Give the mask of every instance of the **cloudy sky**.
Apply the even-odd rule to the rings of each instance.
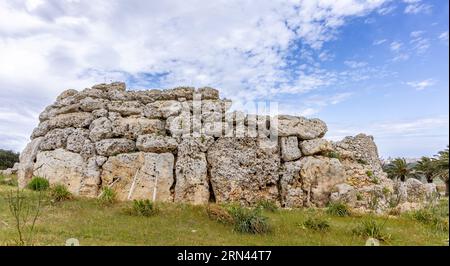
[[[0,5],[0,148],[20,151],[25,146],[32,130],[38,123],[38,115],[62,91],[69,88],[82,89],[97,83],[124,80],[130,89],[157,88],[168,88],[181,85],[196,86],[212,86],[221,89],[221,96],[233,99],[237,110],[251,101],[277,101],[281,113],[322,118],[329,126],[328,138],[335,140],[362,132],[374,135],[382,157],[433,155],[449,143],[449,114],[449,27],[448,0],[358,0],[250,1],[214,0],[147,1],[39,0],[1,0]]]

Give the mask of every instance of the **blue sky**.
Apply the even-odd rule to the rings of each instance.
[[[280,113],[318,117],[330,126],[326,138],[334,140],[364,132],[373,135],[382,157],[395,156],[415,157],[434,154],[448,144],[449,86],[448,82],[449,54],[448,28],[449,24],[448,1],[436,0],[375,0],[247,1],[96,1],[72,0],[68,1],[13,0],[0,2],[0,101],[0,148],[22,150],[32,130],[38,124],[37,115],[62,91],[68,88],[82,89],[96,83],[114,80],[125,80],[131,89],[166,88],[183,85],[194,86],[211,86],[220,88],[222,97],[231,98],[235,103],[234,109],[241,109],[256,101],[278,101]]]

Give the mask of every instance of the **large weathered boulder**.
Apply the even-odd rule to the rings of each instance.
[[[163,154],[137,152],[137,153],[120,154],[116,156],[111,156],[102,166],[103,170],[101,175],[102,187],[111,187],[117,194],[118,200],[147,199],[161,201],[173,201],[173,196],[171,190],[174,180],[173,172],[174,162],[174,156],[170,153],[161,153]]]
[[[336,184],[341,183],[346,180],[346,175],[344,169],[338,159],[319,156],[308,156],[301,159],[300,162],[301,166],[300,175],[302,179],[302,188],[305,193],[305,204],[308,206],[324,207],[328,202],[332,189]]]
[[[346,156],[350,157],[349,159],[360,162],[362,164],[368,165],[376,176],[381,177],[386,177],[386,174],[383,172],[376,145],[374,142],[373,137],[363,134],[359,134],[354,137],[349,136],[340,141],[333,143],[334,149],[339,153]]]
[[[34,165],[34,175],[46,178],[52,184],[64,184],[72,194],[78,195],[95,196],[98,191],[98,186],[100,183],[100,178],[99,169],[94,165],[90,164],[89,166],[80,154],[66,151],[62,149],[57,149],[52,151],[42,151],[37,154],[36,162]]]
[[[21,153],[19,159],[20,163],[18,169],[18,182],[19,188],[24,188],[33,177],[33,169],[37,154],[39,150],[40,145],[44,137],[39,137],[32,140],[25,148]]]
[[[43,139],[41,143],[39,148],[43,151],[48,150],[54,150],[60,148],[65,148],[66,146],[67,140],[74,130],[73,128],[67,128],[65,129],[55,129],[47,133]]]
[[[156,133],[161,134],[161,135],[165,134],[165,128],[164,124],[161,120],[155,119],[151,119],[140,117],[129,117],[121,118],[122,117],[115,119],[112,123],[112,132],[113,136],[118,137],[123,137],[129,139],[136,140],[138,136],[147,134]]]
[[[318,138],[324,136],[327,131],[327,127],[325,123],[318,119],[309,119],[302,117],[288,116],[284,115],[282,116],[278,116],[278,126],[277,124],[278,132],[278,136],[282,137],[293,136],[297,136],[302,140],[306,140]]]
[[[185,202],[195,204],[204,204],[208,203],[210,198],[209,183],[207,171],[207,161],[205,152],[213,142],[213,137],[202,137],[198,138],[184,138],[178,147],[177,159],[175,169],[176,176],[175,195],[175,202]]]
[[[125,139],[105,139],[100,141],[95,144],[96,150],[99,155],[106,156],[113,156],[122,153],[129,153],[135,151],[136,147],[135,142],[131,140]]]
[[[299,148],[298,140],[297,137],[293,136],[294,137],[281,137],[280,140],[281,151],[282,159],[285,161],[291,161],[296,160],[300,158],[302,154]]]
[[[247,205],[252,204],[264,199],[278,201],[278,190],[277,186],[278,180],[278,169],[280,165],[280,158],[279,154],[270,149],[265,149],[260,146],[260,140],[256,138],[219,138],[209,149],[207,153],[207,159],[210,166],[210,179],[215,198],[218,203],[233,202],[240,202]]]
[[[281,206],[291,208],[298,208],[303,207],[304,203],[304,195],[302,187],[302,182],[300,172],[302,166],[300,160],[283,163],[280,173],[280,190]]]
[[[302,153],[306,156],[308,156],[328,152],[333,150],[333,148],[330,142],[324,139],[314,139],[310,140],[305,140],[300,142],[300,145]]]
[[[175,138],[168,136],[158,135],[160,134],[153,134],[139,135],[136,142],[136,146],[139,151],[148,152],[158,153],[173,152],[177,150],[178,143]]]

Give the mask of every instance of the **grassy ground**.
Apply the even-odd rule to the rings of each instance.
[[[319,232],[303,227],[303,222],[309,217],[322,211],[300,210],[279,210],[275,212],[264,212],[273,227],[272,233],[261,235],[242,234],[233,231],[233,226],[218,223],[209,219],[204,207],[175,204],[159,204],[159,213],[151,217],[131,216],[124,211],[131,203],[118,203],[108,206],[101,205],[94,199],[76,199],[68,201],[45,205],[42,215],[37,220],[33,245],[64,245],[67,238],[77,238],[81,245],[364,245],[367,238],[353,234],[352,230],[362,221],[369,217],[337,217],[322,213],[323,217],[327,220],[330,226],[329,231]],[[391,237],[381,245],[448,245],[448,232],[436,229],[432,226],[417,221],[410,215],[403,215],[398,217],[372,217],[376,222],[385,223],[383,231]],[[17,237],[14,220],[9,211],[9,207],[5,197],[10,190],[15,190],[12,186],[0,185],[0,245],[12,245]],[[30,195],[36,195],[36,192],[26,191]],[[448,199],[445,206],[448,216]]]

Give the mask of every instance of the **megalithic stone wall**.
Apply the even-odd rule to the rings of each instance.
[[[324,206],[332,200],[346,201],[356,208],[368,209],[370,204],[368,199],[374,195],[379,198],[377,209],[386,210],[390,197],[386,191],[396,195],[398,190],[382,171],[376,146],[372,137],[361,134],[355,137],[348,137],[340,142],[332,143],[323,138],[327,131],[326,123],[318,119],[281,115],[272,117],[234,112],[228,112],[232,102],[220,99],[218,90],[211,88],[195,88],[183,87],[166,90],[126,91],[125,83],[117,82],[109,84],[100,84],[81,91],[71,90],[65,91],[39,115],[40,123],[31,134],[31,141],[21,154],[18,169],[19,185],[24,188],[34,175],[47,178],[51,184],[62,183],[75,195],[97,197],[104,186],[115,190],[120,200],[145,199],[160,201],[204,204],[213,201],[220,203],[229,202],[239,202],[246,205],[252,205],[262,200],[270,200],[283,207]]]

